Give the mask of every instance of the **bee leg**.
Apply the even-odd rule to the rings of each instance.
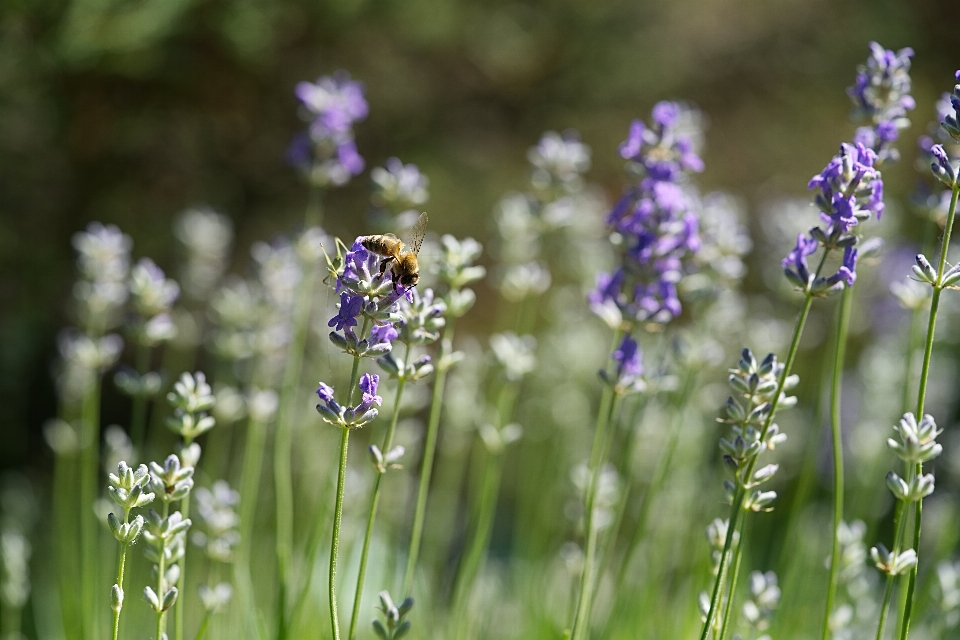
[[[402,289],[399,285],[399,276],[396,272],[392,272],[392,279],[393,285],[395,292],[399,294],[402,293]]]
[[[389,257],[382,260],[381,260],[380,264],[380,268],[379,272],[382,276],[387,267],[387,265],[394,259],[391,257]]]

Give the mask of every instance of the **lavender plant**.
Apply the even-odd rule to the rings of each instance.
[[[640,370],[639,350],[630,335],[634,328],[645,323],[666,324],[681,314],[682,307],[677,294],[677,284],[694,266],[691,259],[700,245],[693,192],[689,187],[691,173],[702,171],[703,163],[695,152],[693,139],[681,127],[682,106],[676,103],[662,102],[654,106],[649,129],[640,119],[632,122],[627,140],[620,146],[620,155],[628,161],[628,171],[637,178],[613,208],[607,220],[614,233],[611,237],[618,249],[620,263],[612,273],[599,273],[596,289],[589,296],[590,305],[614,330],[612,359],[617,363],[616,375],[604,375],[606,384],[597,419],[588,467],[592,477],[585,493],[585,560],[570,637],[574,640],[588,635],[592,596],[598,532],[594,510],[598,479],[608,440],[607,432],[625,394],[639,389],[634,383]]]
[[[148,505],[154,500],[155,494],[146,491],[150,480],[147,465],[141,465],[134,471],[126,463],[121,461],[118,466],[116,474],[110,474],[108,490],[111,497],[123,510],[123,518],[122,522],[111,512],[108,517],[108,524],[112,533],[120,546],[116,581],[111,590],[111,604],[113,612],[112,639],[117,640],[119,633],[119,626],[124,597],[124,573],[128,548],[137,540],[144,526],[144,517],[139,514],[130,522],[130,510]]]

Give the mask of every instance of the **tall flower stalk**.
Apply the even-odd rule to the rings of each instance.
[[[830,210],[820,209],[829,216],[838,208],[836,187],[846,187],[851,195],[859,189],[870,191],[874,211],[879,219],[883,202],[876,205],[877,193],[883,193],[879,173],[871,170],[886,161],[896,161],[900,154],[893,145],[901,131],[911,124],[906,114],[916,106],[911,95],[910,63],[913,52],[909,47],[893,53],[872,41],[870,58],[859,67],[855,84],[847,90],[855,105],[854,116],[867,120],[869,125],[858,128],[854,142],[874,155],[860,153],[861,163],[851,178],[844,177],[848,184],[838,183],[830,194]],[[830,397],[830,417],[833,465],[833,530],[826,602],[821,631],[821,640],[828,640],[830,633],[830,620],[834,609],[840,570],[844,488],[843,451],[840,407],[842,382],[853,293],[851,279],[842,293],[838,318]],[[828,202],[827,193],[821,189],[825,179],[837,180],[822,173],[819,185],[824,196],[818,203]]]
[[[174,414],[167,421],[167,427],[182,437],[181,450],[181,457],[188,466],[195,469],[199,461],[201,453],[200,446],[194,442],[201,435],[212,429],[216,421],[208,412],[213,409],[216,400],[204,374],[200,371],[193,374],[183,373],[167,396],[168,401],[174,409]],[[184,605],[177,603],[174,613],[174,636],[176,640],[182,640],[184,636]],[[184,549],[183,557],[180,563],[177,587],[180,592],[184,590],[186,571],[186,554]],[[188,519],[190,514],[190,490],[180,498],[180,511],[184,519]]]
[[[894,549],[889,553],[881,544],[871,549],[871,555],[879,569],[887,575],[877,636],[881,639],[894,576],[909,573],[901,616],[900,639],[904,640],[908,637],[914,605],[922,516],[922,499],[934,491],[933,475],[923,473],[923,463],[939,454],[942,448],[934,440],[940,432],[932,417],[924,414],[926,395],[938,313],[941,295],[944,289],[955,288],[960,281],[960,267],[948,267],[947,255],[960,192],[957,164],[947,153],[941,144],[931,146],[932,174],[951,191],[951,196],[941,244],[938,266],[936,270],[923,255],[918,255],[913,271],[916,279],[930,286],[932,291],[915,413],[905,414],[897,430],[900,436],[900,442],[891,439],[888,444],[905,463],[906,478],[902,478],[891,472],[887,477],[887,484],[898,501]],[[945,113],[941,128],[956,141],[960,143],[960,83],[956,84],[951,98],[952,113]],[[913,503],[914,528],[912,537],[915,548],[901,552],[910,502]],[[923,416],[918,424],[915,416]],[[955,77],[960,82],[960,70]]]
[[[140,465],[136,470],[132,469],[124,462],[120,462],[116,474],[110,474],[108,490],[110,496],[123,510],[123,518],[122,522],[111,512],[107,518],[110,529],[120,546],[116,580],[111,590],[111,607],[113,611],[112,640],[117,640],[119,636],[120,618],[125,595],[123,589],[127,550],[137,540],[144,526],[144,517],[138,514],[131,523],[130,515],[131,509],[143,507],[154,500],[156,494],[146,491],[150,480],[147,465]]]
[[[447,306],[441,301],[435,301],[433,291],[428,289],[421,295],[412,290],[412,301],[402,297],[399,303],[398,320],[395,325],[385,325],[379,333],[379,338],[384,341],[397,340],[405,346],[402,360],[391,352],[377,360],[380,367],[398,382],[392,415],[381,449],[372,444],[369,449],[376,477],[362,548],[348,638],[354,638],[360,613],[366,567],[379,503],[382,481],[387,472],[401,468],[399,461],[405,451],[404,447],[393,445],[404,389],[408,382],[414,382],[432,373],[434,369],[431,359],[427,354],[411,361],[411,351],[413,347],[431,344],[439,338],[441,329],[445,324],[444,314]]]
[[[471,308],[476,300],[476,295],[467,285],[483,278],[486,272],[484,267],[474,264],[482,252],[482,246],[471,237],[461,241],[449,235],[444,235],[441,239],[442,256],[437,264],[438,278],[441,284],[440,297],[446,307],[445,323],[440,336],[440,351],[436,361],[434,384],[432,394],[411,533],[403,582],[403,593],[411,593],[421,546],[429,489],[434,463],[447,375],[451,367],[463,357],[461,353],[453,350],[455,322]]]
[[[362,238],[358,238],[342,259],[330,264],[331,271],[337,274],[336,287],[341,296],[338,312],[327,324],[334,329],[328,336],[334,345],[353,358],[346,403],[342,405],[335,400],[333,387],[321,382],[316,392],[321,401],[316,408],[324,421],[341,429],[341,438],[328,579],[329,599],[332,633],[336,640],[340,638],[339,620],[337,602],[336,579],[350,431],[365,425],[377,417],[379,410],[372,405],[380,405],[383,399],[377,394],[379,376],[371,374],[360,375],[360,360],[364,357],[378,358],[391,352],[390,334],[396,321],[397,302],[402,297],[412,298],[412,294],[395,286],[389,272],[379,273],[379,257],[363,247]],[[353,399],[356,385],[362,393],[361,402],[354,406]],[[362,315],[363,321],[358,334],[353,331]]]
[[[591,307],[615,330],[611,358],[616,364],[614,372],[603,375],[606,385],[599,407],[588,466],[589,475],[584,498],[585,558],[571,628],[571,639],[579,640],[589,635],[591,607],[596,578],[594,569],[599,531],[597,524],[596,499],[611,422],[623,395],[641,384],[641,353],[631,334],[635,327],[648,323],[667,324],[682,313],[676,285],[694,268],[693,257],[700,246],[695,196],[689,181],[690,173],[703,171],[703,163],[696,151],[694,141],[682,126],[683,109],[678,103],[662,102],[654,106],[649,127],[639,120],[632,122],[626,141],[620,146],[620,152],[636,181],[628,187],[609,215],[608,222],[619,251],[619,262],[614,272],[598,274],[596,289],[588,296]]]
[[[362,84],[352,80],[346,72],[340,71],[333,76],[320,77],[315,83],[300,82],[294,91],[301,104],[301,114],[309,123],[307,131],[297,136],[288,148],[288,160],[305,174],[310,185],[305,221],[307,228],[321,223],[321,188],[342,185],[364,169],[364,161],[357,151],[354,139],[353,125],[367,116],[369,110]],[[301,373],[317,274],[314,266],[318,259],[317,245],[300,252],[304,265],[293,309],[291,338],[281,385],[274,444],[274,479],[276,498],[276,551],[279,580],[279,595],[277,605],[277,639],[283,640],[288,632],[287,594],[290,587],[290,565],[293,543],[292,429],[297,413],[296,397]]]

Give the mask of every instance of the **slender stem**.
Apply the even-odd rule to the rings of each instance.
[[[83,621],[82,629],[86,637],[96,637],[95,596],[98,584],[97,573],[97,551],[98,529],[93,508],[96,498],[99,473],[98,459],[100,432],[100,404],[101,382],[99,372],[90,371],[91,379],[86,387],[82,402],[80,464],[81,582],[81,614]]]
[[[124,573],[127,548],[128,544],[120,543],[119,556],[116,584],[120,589],[121,594],[123,594]],[[119,626],[120,616],[122,609],[122,599],[120,606],[114,610],[113,615],[112,640],[117,640],[119,635]],[[128,524],[129,512],[125,508],[123,524]]]
[[[202,640],[206,633],[212,614],[212,610],[207,610],[205,614],[200,627],[194,640]]]
[[[589,606],[591,601],[590,592],[593,581],[593,567],[596,553],[597,531],[595,519],[595,501],[602,465],[602,456],[606,440],[606,432],[616,407],[614,390],[610,386],[606,386],[600,404],[591,452],[589,471],[590,475],[585,494],[585,510],[584,515],[586,540],[584,567],[581,576],[577,605],[572,626],[572,640],[582,638],[589,628]],[[621,332],[617,331],[615,337],[614,344],[618,343]]]
[[[455,318],[451,317],[444,327],[429,416],[412,530],[403,585],[403,596],[411,594],[415,572],[421,544],[430,482],[432,475],[447,372],[448,368],[446,361],[452,352],[455,323]]]
[[[465,610],[471,587],[478,573],[491,538],[502,474],[503,452],[489,452],[482,483],[481,494],[478,506],[476,524],[471,541],[459,571],[454,592],[455,609],[461,616]]]
[[[921,333],[922,327],[922,318],[921,309],[919,306],[911,310],[907,349],[904,373],[903,398],[902,403],[904,413],[912,407],[913,400],[912,396],[915,373],[915,356],[920,349],[922,337]],[[923,249],[924,256],[932,250],[933,236],[933,231],[937,227],[936,223],[928,221],[925,225]]]
[[[333,529],[331,543],[331,549],[329,575],[329,601],[332,629],[334,640],[340,640],[336,591],[336,582],[337,560],[339,549],[339,538],[343,507],[343,499],[350,429],[343,426],[341,437],[341,451],[339,465]]]
[[[898,501],[895,514],[895,535],[892,552],[893,556],[898,555],[900,550],[905,532],[907,518],[907,514],[904,503]],[[885,583],[884,593],[881,606],[876,637],[876,640],[882,640],[894,582],[896,576],[888,574]]]
[[[311,590],[315,565],[321,542],[323,538],[324,526],[330,505],[329,501],[323,501],[318,512],[315,524],[308,543],[305,566],[306,567],[304,583],[297,596],[291,615],[289,627],[291,633],[296,637],[299,621]],[[326,495],[333,478],[327,477],[319,495]]]
[[[132,397],[131,426],[131,439],[138,456],[142,459],[146,457],[144,449],[147,417],[147,398],[139,393]],[[142,376],[146,373],[150,363],[150,347],[142,342],[138,342],[136,357],[136,372],[138,376]]]
[[[266,438],[266,423],[252,416],[248,420],[247,433],[242,462],[240,482],[240,503],[239,507],[240,525],[240,543],[238,551],[237,564],[249,571],[249,565],[252,547],[258,492],[262,472],[263,454]]]
[[[187,557],[186,549],[184,549],[184,554],[179,563],[180,567],[178,582],[178,590],[181,595],[174,604],[175,640],[183,640],[184,634],[184,627],[185,593]],[[189,519],[191,493],[188,493],[181,502],[180,509],[184,520]],[[186,440],[184,446],[189,446],[192,441]]]
[[[375,482],[362,549],[352,612],[348,636],[348,640],[352,640],[355,636],[360,609],[366,568],[379,501],[381,484],[386,471],[377,470],[377,476]],[[400,376],[398,382],[393,411],[390,423],[383,442],[382,454],[387,455],[391,448],[399,416],[403,391],[406,381],[405,376]],[[410,361],[411,344],[407,343],[402,366],[407,367]]]
[[[834,477],[833,498],[833,535],[827,594],[821,634],[822,640],[828,640],[830,635],[830,618],[834,607],[839,575],[840,559],[840,527],[843,516],[844,480],[841,417],[841,392],[846,346],[848,336],[852,296],[852,288],[848,286],[843,291],[840,305],[836,346],[833,369],[830,405]]]
[[[156,594],[161,607],[157,613],[157,619],[155,640],[162,640],[164,631],[163,621],[164,617],[163,603],[165,594],[164,583],[166,569],[165,562],[165,538],[161,537],[160,541],[157,583],[157,589]],[[165,522],[169,515],[169,501],[164,501],[162,518]]]
[[[735,600],[736,589],[738,582],[742,558],[742,551],[744,544],[745,532],[741,531],[741,534],[736,545],[735,554],[730,581],[730,586],[729,591],[718,640],[725,640],[732,616],[731,614],[733,605]],[[741,523],[745,522],[741,519]]]
[[[700,635],[700,640],[706,640],[716,614],[722,590],[721,586],[725,578],[727,558],[731,551],[735,531],[739,525],[745,493],[739,486],[735,493],[723,549],[712,594],[710,607]],[[791,373],[807,318],[812,305],[813,296],[809,291],[806,295],[795,325],[793,336],[781,377],[768,414],[761,431],[759,440],[763,441],[772,422],[780,401],[785,383]],[[754,457],[749,461],[744,478],[751,477],[758,457]],[[817,270],[818,276],[829,252],[825,251]]]
[[[930,364],[932,355],[936,322],[940,296],[943,286],[943,278],[947,263],[947,255],[960,192],[960,182],[956,182],[953,187],[949,209],[943,235],[936,283],[932,299],[917,401],[916,417],[920,419],[923,414]],[[913,608],[913,604],[919,560],[922,507],[922,499],[915,502],[914,527],[914,544],[919,558],[910,571],[906,603],[903,613],[900,640],[906,640],[909,633],[909,626]],[[917,463],[915,471],[918,476],[923,473],[922,463]]]
[[[334,640],[340,640],[336,587],[336,576],[339,547],[340,530],[342,521],[343,503],[346,470],[348,458],[348,449],[350,429],[342,426],[341,430],[340,457],[338,471],[333,528],[331,538],[331,546],[328,583],[331,623]],[[355,356],[353,362],[348,389],[346,406],[351,406],[355,388],[359,379],[359,368],[360,358]],[[365,337],[370,323],[369,318],[365,317],[360,336],[361,340]]]
[[[291,342],[287,352],[287,360],[281,385],[274,445],[274,480],[276,496],[276,550],[278,574],[277,635],[278,640],[283,640],[287,634],[286,597],[289,586],[289,568],[293,542],[293,484],[291,464],[293,422],[299,409],[298,391],[302,391],[300,379],[315,285],[318,270],[305,265],[305,269],[298,287],[293,313]]]
[[[652,480],[643,499],[637,519],[637,524],[625,557],[618,571],[618,577],[615,583],[618,587],[622,587],[626,572],[645,534],[651,507],[662,489],[670,468],[681,434],[684,416],[688,400],[696,384],[697,375],[695,371],[688,369],[684,377],[684,381],[671,428],[671,435],[664,452],[659,458]],[[625,479],[629,481],[629,466],[625,472]],[[624,455],[631,456],[632,446]],[[634,432],[638,430],[639,426],[633,426]]]

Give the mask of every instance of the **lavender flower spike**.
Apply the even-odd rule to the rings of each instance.
[[[321,401],[316,407],[322,418],[325,422],[344,428],[359,428],[365,425],[377,417],[379,411],[372,406],[382,404],[382,399],[377,393],[379,381],[379,376],[372,374],[364,374],[361,378],[358,386],[362,393],[361,403],[354,407],[345,407],[336,402],[333,388],[321,381],[318,386],[317,394]]]
[[[870,42],[871,53],[865,64],[859,66],[855,84],[847,90],[855,106],[854,116],[870,121],[870,126],[859,127],[854,142],[876,151],[880,161],[897,160],[900,153],[891,145],[899,138],[899,132],[909,127],[910,123],[906,113],[915,108],[915,101],[910,94],[911,88],[910,68],[913,49],[905,48],[897,52],[885,49],[876,42]]]

